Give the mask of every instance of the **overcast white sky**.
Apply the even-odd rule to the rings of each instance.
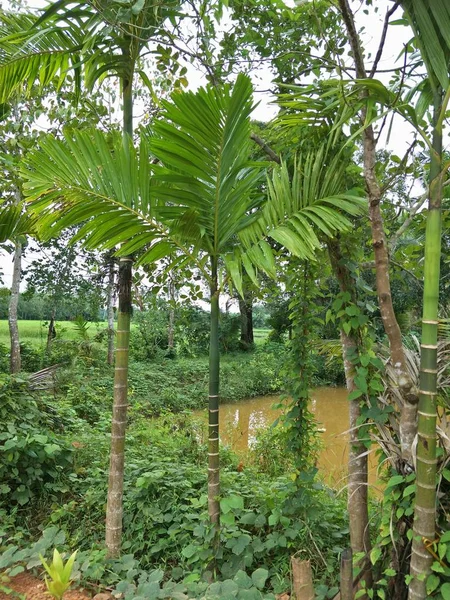
[[[376,15],[372,10],[370,15],[364,15],[362,8],[363,3],[359,1],[350,3],[355,10],[359,9],[357,13],[357,23],[359,27],[365,27],[363,36],[365,49],[374,56],[376,52],[381,34],[384,16],[387,7],[393,4],[388,0],[380,0],[376,1],[379,11]],[[257,90],[267,90],[271,85],[271,74],[268,68],[260,68],[256,74],[255,81],[255,100],[261,102],[253,115],[257,120],[268,121],[276,114],[277,110],[272,103],[274,99],[266,92],[260,94]],[[394,26],[389,28],[383,56],[379,66],[380,69],[388,69],[393,66],[403,47],[411,35],[407,28]],[[408,125],[397,119],[394,126],[388,146],[392,151],[401,156],[407,148],[408,142],[411,138],[411,131]],[[4,254],[0,258],[0,266],[3,273],[4,285],[10,286],[12,270],[12,257]],[[206,82],[200,72],[194,67],[188,66],[188,75],[189,85],[193,90]],[[29,0],[28,5],[33,8],[41,8],[49,4],[42,0]],[[386,141],[381,139],[380,148]],[[23,266],[27,267],[27,258]]]

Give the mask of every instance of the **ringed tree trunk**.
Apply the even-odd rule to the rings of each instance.
[[[436,476],[437,462],[436,453],[437,437],[436,433],[437,355],[439,285],[440,268],[442,216],[441,204],[442,200],[442,129],[438,122],[442,106],[442,94],[440,90],[435,92],[433,147],[430,164],[429,206],[427,218],[425,244],[423,308],[420,375],[418,437],[416,456],[416,488],[412,550],[410,568],[411,582],[409,586],[409,600],[423,600],[427,599],[426,586],[426,578],[430,573],[434,557],[424,546],[424,539],[434,540],[436,519]]]
[[[127,419],[128,397],[128,371],[131,310],[132,259],[128,257],[121,257],[119,261],[119,302],[117,326],[117,338],[114,383],[113,409],[111,435],[111,444],[106,519],[106,545],[109,558],[120,556],[122,533],[123,507],[123,492],[125,445],[125,438]]]
[[[114,364],[114,316],[115,294],[115,261],[111,253],[109,257],[108,270],[107,302],[107,313],[108,335],[108,341],[107,362],[110,366]]]
[[[366,556],[362,565],[363,574],[362,578],[366,584],[366,588],[370,588],[373,583],[372,572],[368,558],[371,549],[369,523],[368,500],[368,458],[365,446],[358,436],[361,408],[360,399],[349,400],[349,426],[350,432],[348,466],[348,509],[351,547],[354,554],[363,552]],[[354,302],[356,298],[356,292],[351,273],[345,264],[338,239],[327,242],[331,264],[335,275],[338,281],[341,292],[348,292]],[[347,390],[349,394],[356,389],[355,380],[355,367],[350,357],[359,356],[360,344],[359,337],[351,332],[347,334],[342,328],[340,333]]]
[[[219,374],[220,366],[219,343],[219,295],[217,271],[217,258],[211,257],[211,312],[210,335],[209,364],[209,396],[208,421],[209,425],[208,440],[208,512],[211,523],[218,533],[220,525],[220,505],[219,501],[220,487],[219,442]]]
[[[108,557],[115,558],[120,556],[122,536],[123,508],[123,493],[125,450],[125,439],[127,419],[128,393],[128,374],[130,327],[132,307],[132,270],[133,258],[129,256],[119,258],[119,302],[117,326],[117,338],[114,380],[113,411],[111,433],[111,444],[106,517],[106,528],[105,543]],[[132,139],[133,131],[133,95],[132,83],[134,68],[129,55],[129,45],[124,50],[124,59],[129,66],[129,76],[122,79],[123,120],[123,131],[125,140]]]
[[[20,372],[21,368],[21,364],[20,343],[18,325],[18,306],[20,290],[22,255],[23,246],[21,241],[18,240],[15,244],[15,248],[13,264],[13,272],[8,314],[8,320],[10,336],[10,371],[12,374]]]
[[[388,338],[390,347],[390,361],[396,372],[398,386],[402,393],[403,403],[401,410],[399,431],[403,463],[412,466],[412,445],[417,429],[417,408],[418,398],[417,391],[407,369],[407,364],[402,342],[401,331],[397,321],[393,306],[391,291],[389,271],[389,258],[381,207],[382,191],[376,173],[377,160],[376,155],[376,139],[373,128],[370,124],[363,131],[363,151],[364,173],[369,211],[369,218],[371,226],[376,275],[376,284],[380,311],[385,332]],[[360,79],[366,79],[367,75],[360,40],[356,29],[353,15],[348,0],[339,0],[339,6],[347,30],[356,68],[356,77]],[[362,108],[360,121],[364,124],[366,120],[366,110]]]

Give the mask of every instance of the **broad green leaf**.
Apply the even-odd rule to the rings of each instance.
[[[263,589],[269,574],[267,570],[262,568],[258,568],[257,570],[252,573],[251,577],[254,585],[259,589]]]

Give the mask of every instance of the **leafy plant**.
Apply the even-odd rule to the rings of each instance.
[[[48,592],[55,600],[62,600],[64,593],[70,588],[72,571],[77,553],[77,550],[70,556],[65,565],[64,564],[61,555],[55,547],[53,555],[53,562],[49,565],[41,554],[40,559],[50,578],[45,577],[45,581]]]

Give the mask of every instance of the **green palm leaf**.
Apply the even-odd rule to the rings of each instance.
[[[450,52],[450,6],[446,0],[434,0],[427,2],[420,0],[403,0],[402,5],[413,29],[415,34],[415,39],[420,49],[421,55],[425,63],[429,76],[445,90],[449,88]]]
[[[57,26],[50,23],[37,27],[38,20],[37,16],[26,14],[13,15],[1,10],[0,45],[0,103],[6,102],[9,97],[25,85],[30,89],[35,84],[44,87],[56,81],[58,87],[62,85],[69,71],[73,70],[75,74],[75,79],[79,79],[80,60],[79,53],[82,47],[82,35],[73,28]]]
[[[300,156],[294,165],[292,179],[285,163],[275,169],[267,182],[269,197],[256,222],[239,235],[245,249],[257,245],[262,238],[270,238],[287,248],[292,253],[301,258],[312,259],[316,250],[320,247],[320,234],[330,237],[351,228],[352,223],[349,217],[360,215],[366,211],[365,199],[359,195],[359,190],[346,191],[346,164],[342,157],[337,155],[329,160],[326,146],[324,146],[315,152]]]
[[[41,142],[40,149],[29,154],[22,168],[22,174],[25,180],[24,191],[33,210],[39,217],[39,228],[43,237],[48,238],[57,235],[68,226],[81,225],[76,239],[83,239],[86,247],[109,249],[122,242],[120,255],[144,250],[156,254],[151,244],[158,244],[165,235],[165,229],[155,218],[155,214],[165,217],[178,214],[173,207],[165,211],[163,207],[158,208],[153,202],[150,176],[148,147],[144,139],[138,150],[134,149],[130,141],[124,142],[120,134],[112,138],[99,131],[66,132],[62,141],[49,136]]]
[[[12,205],[0,206],[0,244],[17,239],[20,236],[34,233],[35,219],[33,218],[24,211],[24,207],[22,203]]]
[[[66,81],[67,76],[73,74],[76,91],[80,91],[83,74],[87,89],[92,89],[96,83],[113,73],[122,77],[128,73],[131,60],[123,55],[123,30],[137,28],[139,36],[133,35],[128,50],[133,61],[137,60],[143,47],[156,36],[164,35],[163,25],[166,18],[176,16],[177,1],[169,1],[157,6],[149,0],[142,2],[139,12],[130,8],[128,22],[120,3],[101,2],[93,4],[87,1],[60,0],[54,3],[39,17],[29,14],[14,15],[5,11],[0,11],[0,103],[6,102],[10,96],[24,85],[29,89],[34,85],[44,88],[52,83],[59,87]]]
[[[151,151],[159,160],[162,166],[155,167],[155,178],[159,183],[154,192],[161,201],[172,203],[182,203],[191,210],[177,224],[180,235],[198,243],[198,249],[217,256],[225,251],[239,232],[250,224],[254,217],[250,212],[261,205],[263,199],[254,194],[255,187],[261,176],[263,163],[249,163],[250,147],[250,114],[253,107],[251,82],[246,76],[240,75],[233,87],[228,85],[218,88],[202,89],[195,93],[174,94],[172,103],[164,103],[164,110],[161,121],[154,125],[154,135],[150,142]]]

